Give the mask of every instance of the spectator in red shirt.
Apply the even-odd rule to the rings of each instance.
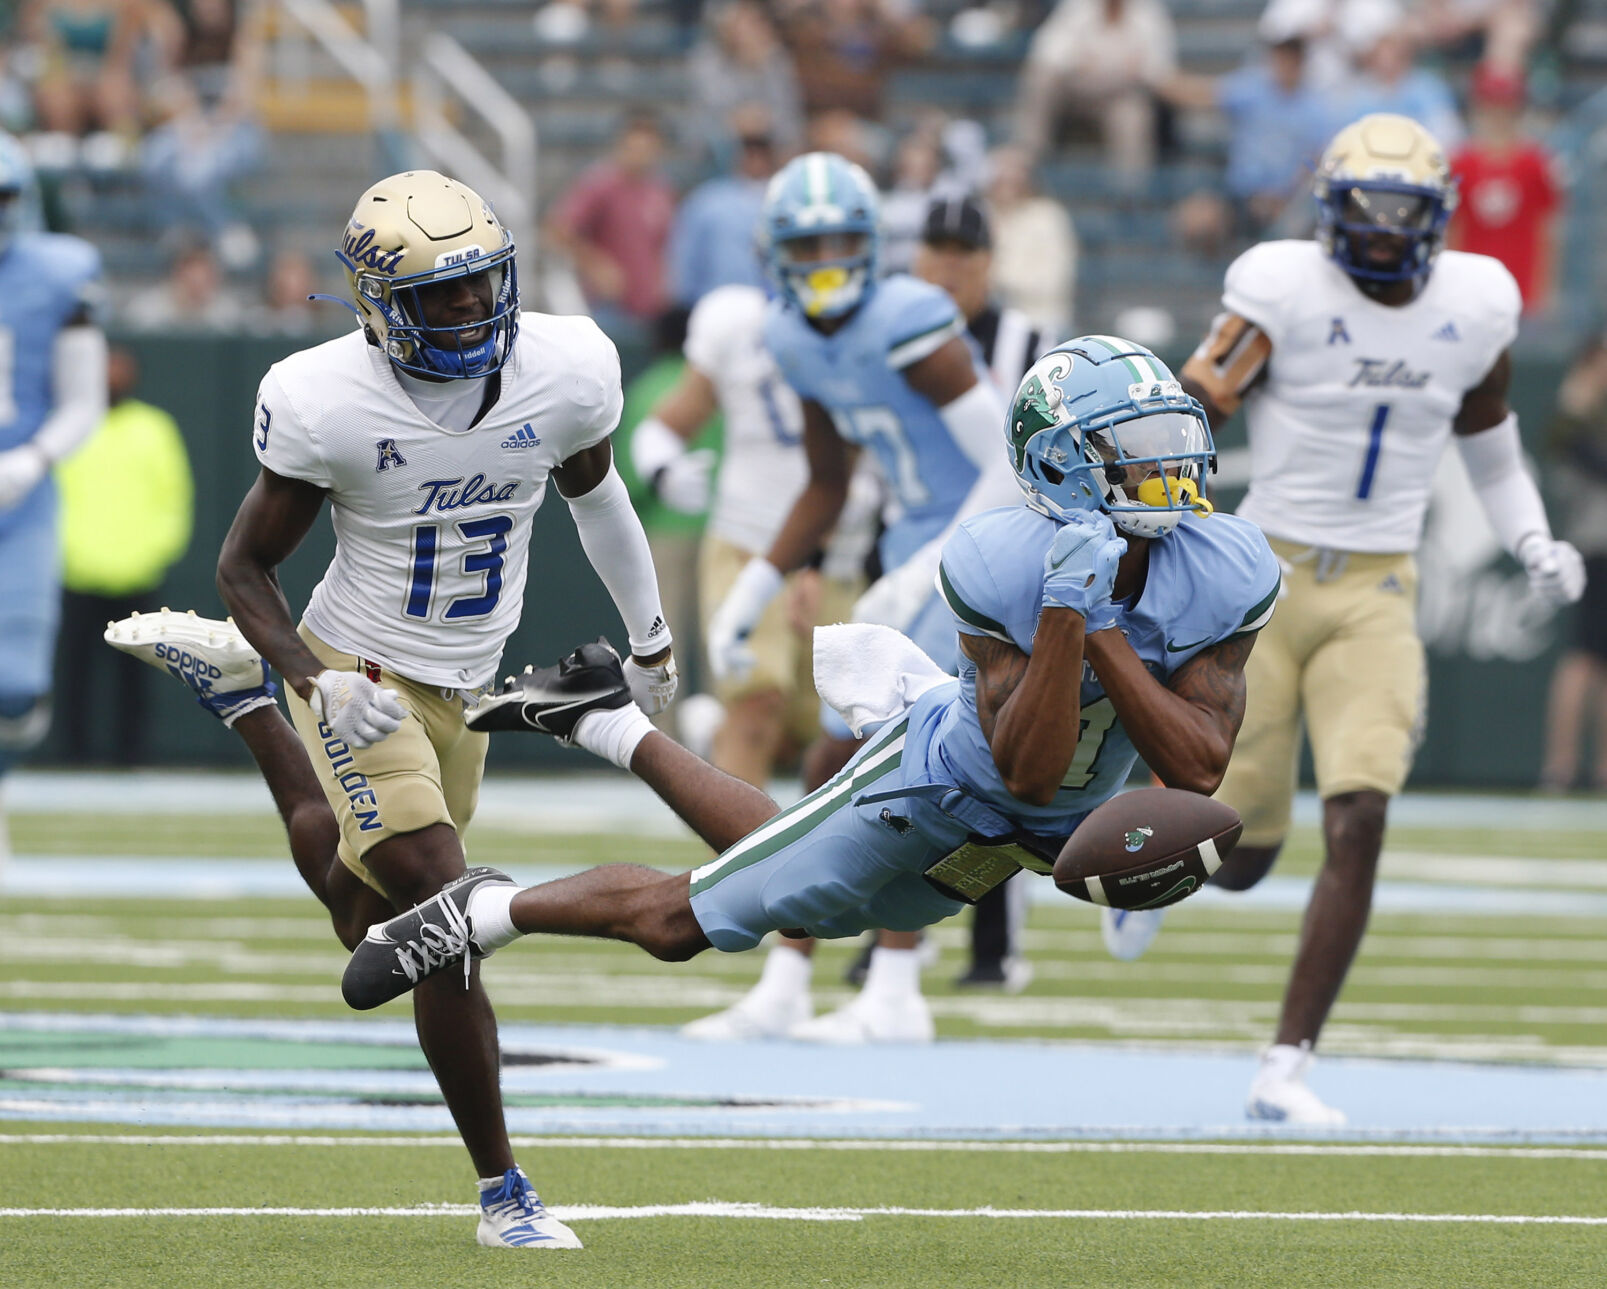
[[[664,256],[676,206],[675,191],[658,170],[665,145],[662,130],[655,115],[639,112],[628,116],[607,158],[586,170],[559,200],[546,225],[549,244],[569,256],[592,315],[610,335],[620,330],[640,332],[669,305]]]
[[[1450,230],[1449,245],[1462,250],[1489,255],[1503,262],[1517,280],[1527,313],[1542,311],[1551,303],[1555,281],[1555,253],[1562,193],[1554,157],[1524,131],[1522,121],[1526,95],[1522,75],[1485,63],[1476,68],[1471,87],[1471,137],[1453,158],[1452,169],[1460,183],[1460,205]]]

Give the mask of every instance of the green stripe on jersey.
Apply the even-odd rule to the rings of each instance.
[[[940,563],[939,574],[939,587],[944,600],[956,617],[976,629],[1008,642],[1010,638],[1006,629],[1002,624],[972,608],[959,595],[948,578],[945,570]]]
[[[770,857],[807,834],[836,811],[851,803],[855,795],[902,765],[903,737],[908,724],[907,718],[877,736],[878,740],[861,760],[843,771],[821,788],[769,820],[712,861],[692,872],[689,894],[694,896],[718,884],[721,879]]]

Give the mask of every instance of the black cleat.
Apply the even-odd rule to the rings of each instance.
[[[367,1011],[402,995],[430,976],[462,962],[466,987],[471,960],[485,956],[475,942],[466,911],[471,892],[488,883],[516,885],[507,875],[490,867],[475,867],[445,886],[435,896],[386,922],[371,927],[353,953],[342,977],[342,994],[350,1008]]]
[[[623,708],[633,702],[629,686],[623,672],[620,656],[604,638],[578,648],[552,668],[527,668],[521,675],[509,677],[500,692],[485,699],[464,716],[469,728],[477,731],[534,730],[570,742],[579,719],[589,712]]]

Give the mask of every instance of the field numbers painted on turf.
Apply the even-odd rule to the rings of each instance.
[[[467,550],[462,555],[461,570],[464,575],[483,579],[479,593],[456,597],[449,602],[442,616],[444,620],[453,621],[486,616],[494,610],[502,594],[504,557],[507,547],[507,535],[514,523],[510,515],[492,515],[470,520],[458,521],[455,526],[461,538],[469,542],[485,542],[484,548]],[[411,575],[404,613],[417,619],[428,619],[434,595],[440,526],[433,524],[417,525],[413,531]]]
[[[1060,787],[1074,790],[1088,787],[1098,774],[1097,762],[1108,734],[1116,720],[1116,711],[1108,698],[1102,697],[1082,706],[1078,744],[1068,770],[1061,783]]]

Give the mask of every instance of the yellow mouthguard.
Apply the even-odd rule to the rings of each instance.
[[[1170,479],[1171,497],[1168,496],[1167,479],[1157,476],[1142,481],[1136,491],[1136,498],[1141,504],[1154,507],[1168,507],[1174,504],[1172,497],[1179,503],[1186,504],[1195,514],[1208,515],[1214,513],[1214,508],[1209,501],[1199,496],[1198,485],[1193,480],[1176,478]]]
[[[810,297],[806,312],[811,316],[815,316],[831,302],[831,298],[848,284],[850,275],[849,270],[842,266],[826,266],[811,272],[804,281]]]

